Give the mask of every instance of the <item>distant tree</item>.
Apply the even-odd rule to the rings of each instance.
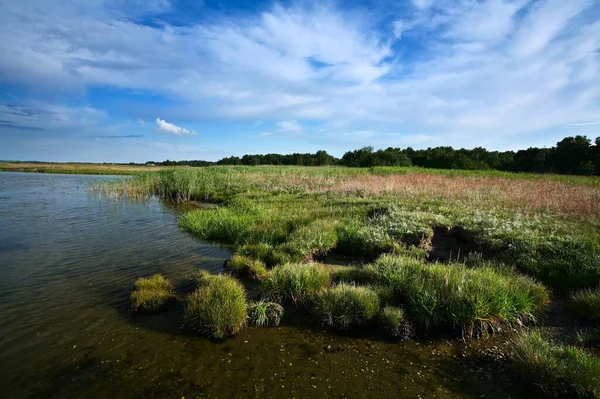
[[[579,136],[572,137],[568,137],[558,142],[553,153],[552,162],[555,169],[558,173],[571,174],[581,173],[581,169],[583,165],[587,165],[588,160],[591,164],[591,141],[585,136]]]

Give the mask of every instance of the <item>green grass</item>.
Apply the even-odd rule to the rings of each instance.
[[[220,167],[184,168],[137,174],[128,180],[96,183],[95,190],[119,197],[141,198],[154,195],[175,201],[203,200],[224,201],[215,209],[199,209],[182,216],[180,223],[183,229],[200,238],[233,243],[238,247],[239,254],[260,260],[268,266],[314,259],[331,250],[372,260],[385,253],[408,253],[425,258],[436,226],[454,227],[468,234],[471,249],[492,254],[559,291],[567,292],[600,285],[600,178],[514,174],[485,171],[449,171],[414,168],[272,167]]]
[[[314,314],[320,320],[321,324],[327,327],[343,330],[347,330],[353,327],[363,326],[373,320],[378,313],[380,306],[380,302],[378,294],[375,290],[367,286],[357,286],[345,283],[340,283],[328,289],[320,292],[314,299]]]
[[[555,396],[573,397],[577,396],[591,398],[600,398],[600,359],[591,355],[576,347],[558,344],[546,339],[538,332],[523,333],[516,342],[515,349],[515,367],[519,370],[528,378],[543,388],[546,394]]]
[[[260,300],[262,301],[250,303],[248,307],[248,319],[250,323],[259,327],[274,326],[279,326],[284,313],[284,309],[280,304],[273,302],[269,302]]]
[[[407,340],[411,339],[414,333],[413,328],[406,316],[404,309],[397,307],[386,305],[380,312],[378,316],[378,322],[382,331],[385,336],[402,340]]]
[[[225,263],[225,270],[234,275],[240,277],[249,278],[253,280],[259,280],[265,277],[267,273],[266,265],[262,261],[239,255],[235,255]]]
[[[317,263],[309,263],[305,264],[285,264],[273,268],[263,282],[263,290],[266,296],[277,301],[291,301],[296,304],[308,303],[321,291],[330,285],[330,273],[329,269],[322,265]]]
[[[569,300],[568,304],[574,315],[575,315],[580,319],[587,322],[600,325],[600,287],[593,289],[586,289],[572,294]]]
[[[149,278],[140,278],[136,280],[134,291],[131,293],[130,298],[131,310],[134,312],[156,312],[161,310],[171,301],[175,298],[173,285],[160,274],[156,274]]]
[[[184,313],[184,326],[190,330],[202,333],[214,338],[219,339],[236,334],[246,325],[247,311],[246,294],[242,285],[233,277],[224,275],[206,276],[201,277],[201,285],[195,292],[189,295]]]
[[[548,300],[547,290],[541,285],[524,276],[499,272],[490,267],[469,268],[462,264],[427,264],[418,259],[398,256],[383,256],[373,265],[376,271],[384,282],[392,287],[406,307],[413,321],[419,326],[426,329],[446,325],[460,327],[466,336],[496,330],[503,325],[519,325],[529,321],[534,321]]]

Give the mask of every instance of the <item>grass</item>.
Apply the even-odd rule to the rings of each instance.
[[[570,308],[578,318],[587,322],[600,325],[600,287],[593,289],[586,289],[572,294],[568,303]]]
[[[0,171],[23,172],[45,173],[66,174],[80,174],[103,175],[130,175],[142,172],[154,171],[166,169],[166,167],[156,166],[132,165],[108,164],[76,163],[55,163],[33,162],[0,162]]]
[[[549,395],[571,397],[577,396],[591,398],[600,398],[600,359],[592,356],[581,349],[571,346],[567,346],[555,343],[545,338],[538,332],[523,333],[516,342],[515,349],[515,367],[519,370],[528,378],[536,382]]]
[[[239,255],[235,255],[225,263],[225,270],[236,276],[241,277],[249,278],[253,280],[259,280],[265,277],[267,273],[266,265],[262,261],[250,258],[246,256]]]
[[[273,302],[269,302],[260,300],[262,301],[250,303],[248,307],[248,319],[252,325],[253,324],[259,327],[274,326],[279,326],[284,313],[284,308],[280,304]]]
[[[156,312],[161,310],[171,301],[175,298],[173,286],[170,281],[166,279],[160,274],[156,274],[149,278],[140,278],[136,280],[134,290],[130,296],[130,301],[132,312]]]
[[[520,325],[530,321],[534,321],[548,300],[548,292],[543,286],[524,276],[497,271],[489,267],[469,268],[462,264],[426,264],[420,259],[390,255],[379,258],[374,265],[376,271],[384,282],[392,287],[406,307],[412,319],[418,326],[426,329],[447,325],[461,328],[464,335],[471,336],[476,333],[485,333],[496,330],[503,325]]]
[[[246,294],[242,285],[234,277],[222,275],[217,276],[204,274],[199,280],[200,286],[195,292],[189,295],[184,314],[184,326],[193,331],[199,332],[213,338],[220,339],[236,334],[246,325],[247,311]]]
[[[309,263],[305,264],[286,264],[278,266],[271,270],[268,276],[264,279],[263,288],[265,295],[278,301],[290,301],[296,304],[305,304],[310,303],[317,294],[330,285],[330,270],[321,264],[315,263]]]
[[[319,292],[315,299],[314,308],[314,312],[316,316],[324,326],[342,330],[347,330],[353,327],[363,326],[372,321],[379,312],[380,304],[379,296],[375,290],[367,286],[357,286],[346,283],[340,283],[326,290]]]
[[[380,312],[378,316],[378,321],[382,331],[385,336],[402,340],[407,340],[411,339],[414,333],[412,325],[407,319],[404,309],[402,308],[386,305]]]

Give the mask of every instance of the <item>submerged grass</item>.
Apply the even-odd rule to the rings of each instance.
[[[545,338],[538,332],[523,333],[516,342],[515,351],[515,366],[529,378],[536,382],[548,395],[567,397],[580,396],[590,398],[600,398],[600,359],[589,354],[583,350],[576,347],[557,344]]]

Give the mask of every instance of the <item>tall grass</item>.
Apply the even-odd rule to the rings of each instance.
[[[451,325],[460,327],[466,336],[471,336],[475,333],[493,331],[504,325],[521,324],[530,321],[534,321],[548,300],[548,293],[543,286],[523,276],[500,273],[491,268],[484,267],[472,269],[460,264],[445,265],[441,264],[428,265],[417,259],[394,256],[382,256],[374,265],[382,280],[392,287],[401,298],[410,314],[412,320],[425,329],[443,325]]]
[[[352,327],[363,326],[373,320],[378,313],[380,306],[380,301],[377,292],[371,288],[366,286],[357,286],[345,283],[339,283],[331,288],[320,292],[315,298],[314,313],[324,326],[342,330],[346,330]]]
[[[297,304],[304,304],[308,303],[322,290],[330,285],[330,271],[322,265],[317,263],[309,263],[307,264],[287,264],[275,267],[264,280],[263,284],[263,288],[265,295],[279,301],[291,301]]]
[[[247,310],[246,296],[244,288],[235,278],[228,276],[208,276],[204,275],[201,279],[201,285],[195,292],[189,295],[184,314],[184,324],[188,329],[202,333],[214,338],[221,339],[228,336],[237,334],[246,324]]]
[[[538,332],[523,333],[516,342],[515,349],[515,366],[530,379],[536,382],[549,395],[572,397],[578,396],[590,398],[600,398],[600,359],[589,354],[579,348],[558,344],[546,339]]]

